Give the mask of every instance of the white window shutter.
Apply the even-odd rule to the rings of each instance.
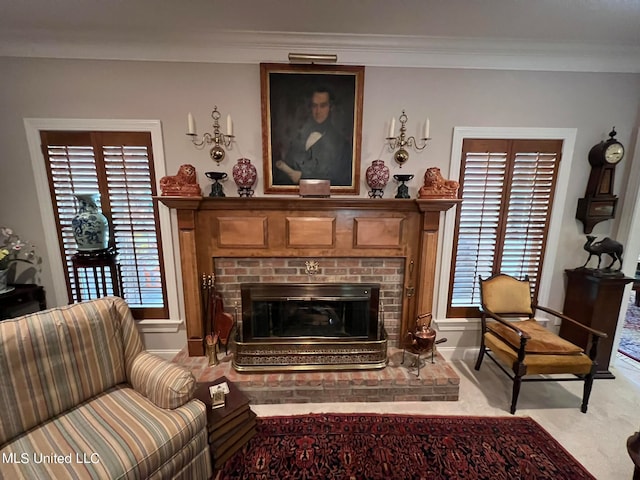
[[[500,272],[520,278],[529,276],[534,296],[537,292],[538,277],[541,270],[562,141],[464,139],[461,177],[461,193],[463,202],[457,213],[456,240],[454,250],[448,312],[448,316],[469,316],[477,313],[480,302],[478,276],[485,278]]]
[[[102,211],[110,219],[111,233],[111,243],[117,248],[122,282],[122,296],[128,303],[137,318],[167,318],[167,306],[158,217],[153,197],[155,186],[150,135],[143,132],[60,132],[41,132],[41,134],[56,218],[60,233],[61,249],[66,262],[68,288],[72,302],[80,298],[75,290],[71,257],[77,251],[70,222],[77,212],[75,193],[100,193]],[[82,298],[92,298],[91,291],[82,293]]]

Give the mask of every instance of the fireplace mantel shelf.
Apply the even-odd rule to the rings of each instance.
[[[403,258],[404,277],[402,283],[400,337],[395,339],[397,345],[413,325],[417,314],[432,311],[434,282],[436,273],[438,234],[442,213],[461,203],[461,199],[369,199],[360,197],[318,198],[280,197],[222,198],[200,197],[158,196],[155,199],[176,212],[189,354],[195,356],[204,354],[204,328],[199,294],[202,275],[215,270],[216,259],[249,257],[256,258],[349,258]]]
[[[253,197],[249,198],[229,197],[218,198],[185,196],[156,196],[155,198],[171,209],[192,210],[260,209],[316,210],[325,210],[348,209],[412,211],[433,212],[445,211],[462,202],[462,200],[449,198],[439,199],[371,199],[356,197],[324,198],[274,197]]]

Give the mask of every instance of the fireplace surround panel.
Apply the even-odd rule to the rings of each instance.
[[[432,311],[435,272],[440,214],[462,201],[457,199],[437,199],[293,198],[261,197],[247,198],[234,198],[172,197],[154,197],[176,212],[184,298],[185,317],[189,356],[204,356],[204,328],[199,284],[202,276],[215,270],[214,258],[258,257],[338,258],[353,257],[367,258],[392,257],[403,259],[405,264],[402,286],[402,304],[398,339],[402,338],[414,322],[417,314]],[[307,229],[310,224],[318,228]]]

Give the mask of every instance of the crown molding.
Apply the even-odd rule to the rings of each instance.
[[[186,32],[178,36],[171,35],[154,38],[153,34],[138,33],[84,32],[17,31],[6,30],[0,33],[0,56],[16,57],[187,62],[253,64],[264,62],[288,62],[288,52],[337,54],[339,64],[354,64],[367,66],[547,71],[640,73],[640,46],[597,45],[527,41],[512,39],[499,40],[493,39],[410,36],[234,31],[219,31],[208,33]]]

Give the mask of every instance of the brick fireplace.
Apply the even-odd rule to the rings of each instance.
[[[391,346],[398,347],[418,314],[432,311],[434,282],[440,214],[461,202],[456,199],[442,199],[278,198],[270,197],[232,198],[170,197],[156,197],[168,207],[176,211],[180,249],[188,346],[189,356],[204,356],[204,330],[200,297],[200,280],[203,274],[215,273],[217,286],[223,294],[226,310],[230,312],[240,304],[240,284],[254,282],[278,283],[367,282],[381,284],[380,298],[384,304],[385,326]],[[318,272],[311,280],[304,268],[307,261],[318,262]]]
[[[239,258],[218,258],[215,262],[215,272],[216,283],[225,300],[225,304],[230,311],[242,308],[241,285],[253,283],[272,284],[276,283],[297,284],[315,283],[344,284],[380,284],[380,298],[384,311],[384,322],[390,343],[396,344],[398,339],[402,306],[402,283],[404,276],[404,261],[400,258],[360,258],[356,257],[334,258],[317,258],[318,272],[310,276],[306,270],[307,258],[296,257],[262,258],[241,257]]]
[[[340,198],[318,199],[278,198],[199,198],[157,197],[160,201],[177,213],[188,345],[174,360],[192,370],[199,381],[210,381],[223,375],[236,384],[255,403],[458,400],[459,378],[440,354],[436,352],[434,363],[421,370],[419,378],[409,364],[402,364],[401,341],[419,313],[432,311],[434,278],[436,269],[438,233],[441,213],[461,202],[455,199],[436,199],[420,200]],[[204,355],[202,311],[199,295],[201,275],[214,273],[228,312],[234,314],[241,301],[241,285],[248,283],[371,283],[380,285],[380,299],[384,305],[384,325],[388,335],[388,362],[386,368],[373,370],[240,372],[232,366],[232,354],[225,356],[217,366],[208,366]],[[318,270],[310,280],[306,267],[308,261],[318,262]]]
[[[387,344],[395,345],[398,339],[402,304],[402,283],[404,276],[404,263],[401,258],[315,257],[315,269],[310,273],[308,258],[290,257],[276,257],[258,258],[216,258],[215,274],[221,292],[241,324],[234,346],[233,366],[242,371],[273,370],[275,365],[280,370],[296,370],[301,362],[309,369],[368,369],[383,368],[386,364]],[[300,297],[331,297],[331,302],[321,301],[319,307],[335,308],[336,319],[342,322],[352,322],[360,328],[335,329],[331,331],[319,324],[307,332],[299,332],[304,341],[301,345],[295,345],[295,335],[276,329],[268,339],[262,334],[255,340],[251,334],[254,314],[250,309],[252,302],[248,291],[267,285],[269,299],[277,298],[278,294],[275,290],[282,290],[287,301],[262,306],[281,310],[287,304],[287,310],[306,304]],[[339,311],[347,306],[360,304],[357,300],[347,298],[345,303],[339,300],[340,295],[361,285],[371,286],[375,291],[375,299],[368,299],[364,311]],[[262,328],[280,322],[285,312],[281,311],[256,320]],[[354,320],[353,315],[368,315],[367,319]],[[313,291],[318,289],[330,289],[324,293]],[[254,356],[254,350],[261,352],[262,356]]]

